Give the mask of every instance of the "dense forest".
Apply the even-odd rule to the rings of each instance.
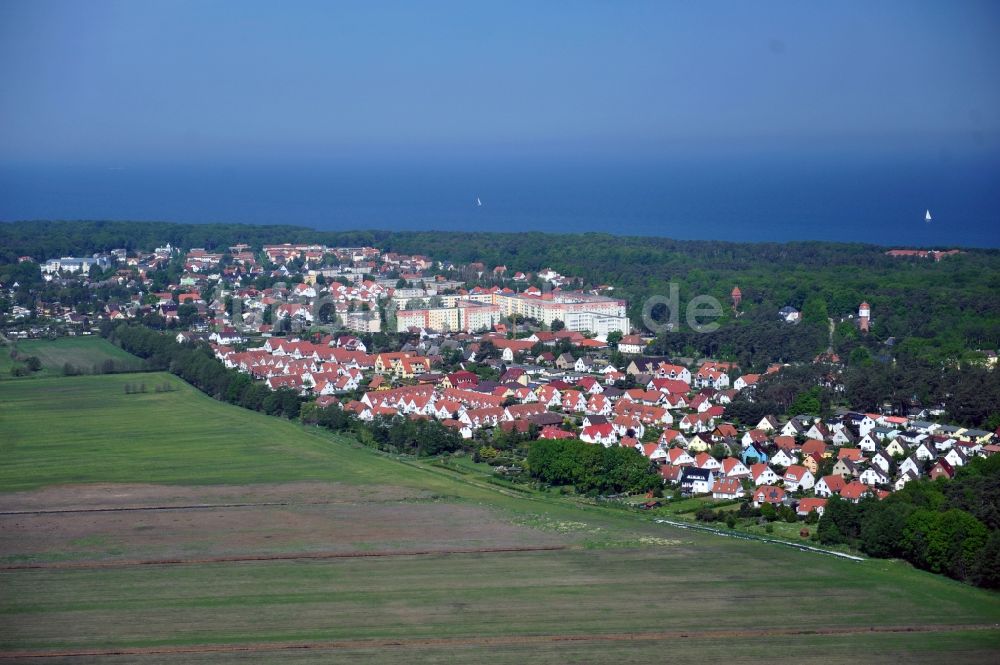
[[[830,417],[836,403],[845,403],[854,409],[872,412],[885,408],[894,413],[907,413],[914,409],[943,406],[947,420],[960,425],[994,430],[1000,427],[1000,373],[979,365],[943,365],[918,358],[902,355],[893,362],[882,363],[870,362],[850,366],[840,375],[830,377],[830,366],[823,364],[807,364],[790,366],[775,374],[763,377],[752,394],[742,393],[726,408],[726,417],[742,424],[756,423],[765,415],[784,414],[790,415],[812,414]]]
[[[682,308],[694,295],[712,295],[724,305],[718,332],[700,333],[682,328],[661,335],[654,350],[675,355],[707,355],[738,360],[746,370],[760,369],[771,361],[809,361],[830,344],[829,321],[833,321],[832,347],[845,359],[885,362],[901,354],[937,363],[954,363],[971,358],[970,350],[1000,348],[1000,251],[975,249],[940,260],[887,257],[883,246],[817,242],[769,243],[738,243],[592,234],[395,232],[381,231],[328,232],[293,226],[103,222],[20,222],[0,224],[0,279],[15,275],[17,258],[26,255],[41,260],[57,256],[87,254],[119,247],[148,250],[168,242],[176,246],[223,249],[234,243],[314,242],[345,246],[372,245],[387,251],[422,254],[459,263],[475,261],[532,272],[548,267],[581,280],[582,285],[612,284],[615,295],[628,299],[632,322],[639,323],[648,297],[669,295],[671,283],[677,285]],[[863,300],[872,304],[872,330],[860,335],[851,317]],[[792,326],[777,319],[777,310],[786,305],[802,311],[802,322]],[[738,285],[744,295],[738,312],[730,308],[730,290]]]
[[[874,557],[905,559],[917,567],[989,588],[1000,588],[1000,455],[987,458],[976,458],[959,470],[954,479],[920,480],[910,482],[901,490],[882,500],[868,499],[856,504],[834,497],[829,500],[818,528],[819,541],[828,544],[848,544]]]

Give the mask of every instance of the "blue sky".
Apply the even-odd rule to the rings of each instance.
[[[703,154],[743,150],[835,151],[851,146],[882,152],[943,149],[997,155],[1000,144],[1000,2],[556,2],[404,2],[100,1],[2,0],[0,14],[0,161],[45,163],[288,160],[504,150],[541,153],[656,154],[667,150]]]

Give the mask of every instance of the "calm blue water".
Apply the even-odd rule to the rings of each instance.
[[[855,163],[849,159],[729,159],[690,161],[591,160],[581,163],[512,159],[496,163],[456,161],[270,166],[0,166],[0,220],[39,219],[103,219],[199,222],[286,223],[333,230],[358,228],[576,232],[601,231],[619,234],[744,241],[825,240],[866,242],[887,245],[1000,247],[1000,160],[935,158]],[[923,218],[928,207],[935,218],[928,225]]]

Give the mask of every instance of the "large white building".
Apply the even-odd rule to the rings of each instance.
[[[629,321],[626,316],[616,316],[587,311],[582,312],[567,312],[565,322],[567,330],[576,331],[589,331],[599,338],[606,339],[608,334],[617,331],[627,335],[630,328]]]
[[[51,259],[41,266],[41,272],[48,274],[56,274],[62,272],[88,274],[91,268],[95,265],[103,269],[111,266],[111,259],[107,256],[95,256],[91,258],[63,257],[58,259]]]
[[[602,338],[612,331],[619,331],[626,335],[629,331],[630,327],[626,312],[626,301],[578,292],[566,292],[544,297],[519,294],[494,294],[494,298],[506,316],[517,315],[535,319],[546,325],[550,325],[556,320],[560,320],[566,325],[566,329],[574,331],[588,331]]]

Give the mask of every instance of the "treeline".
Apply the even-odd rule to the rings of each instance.
[[[336,432],[347,433],[364,445],[386,452],[422,456],[433,456],[470,448],[457,431],[443,426],[439,421],[422,418],[416,419],[398,417],[388,418],[377,417],[369,424],[355,418],[337,406],[320,407],[313,401],[302,406],[301,419],[303,423],[321,426]]]
[[[102,334],[125,350],[148,361],[149,369],[156,371],[167,371],[178,376],[198,389],[214,398],[249,409],[272,415],[295,418],[299,415],[303,399],[292,390],[284,389],[273,391],[262,383],[252,381],[248,375],[227,368],[215,358],[207,345],[179,344],[175,339],[144,327],[121,324],[115,326],[109,325],[102,326]]]
[[[662,487],[662,482],[649,460],[634,449],[615,446],[607,448],[573,439],[555,440],[542,439],[532,443],[528,454],[527,463],[531,477],[547,484],[558,486],[573,486],[578,493],[589,494],[613,494],[625,492],[643,492]]]
[[[903,559],[922,569],[988,588],[1000,589],[1000,455],[987,458],[977,458],[958,472],[953,480],[915,480],[883,500],[867,499],[856,504],[834,497],[829,500],[818,528],[819,540],[826,544],[847,544],[873,557]]]

